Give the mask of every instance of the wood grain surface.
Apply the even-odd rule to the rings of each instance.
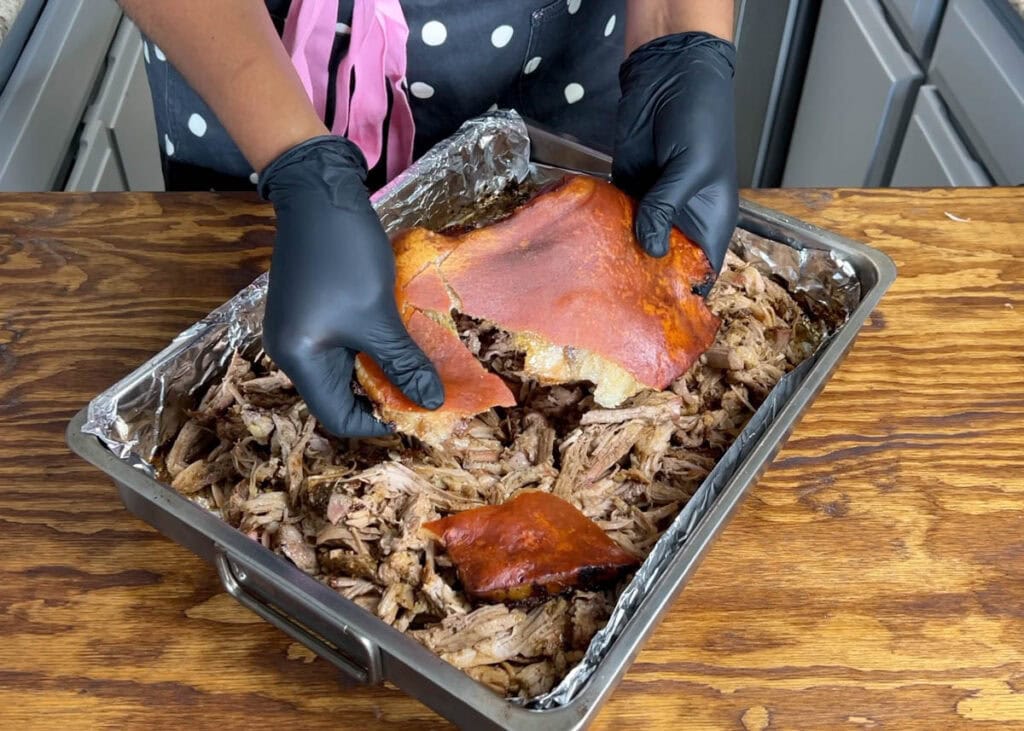
[[[595,722],[600,729],[871,729],[1024,728],[1024,189],[949,191],[757,191],[748,197],[880,248],[893,256],[901,275],[849,355],[769,471],[752,492]],[[76,410],[266,268],[272,237],[268,208],[251,197],[207,194],[36,194],[0,196],[0,728],[446,728],[446,722],[395,689],[344,687],[330,667],[225,596],[212,568],[126,513],[107,477],[68,452],[61,431]]]

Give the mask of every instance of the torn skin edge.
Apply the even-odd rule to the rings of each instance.
[[[407,311],[420,314],[455,335],[466,350],[487,373],[501,379],[514,399],[514,404],[495,403],[477,412],[461,414],[449,422],[450,430],[443,434],[433,434],[427,442],[441,446],[449,437],[459,435],[470,420],[497,408],[518,406],[517,394],[524,383],[531,382],[544,387],[583,387],[601,408],[615,408],[645,390],[662,390],[641,382],[617,363],[587,349],[553,344],[534,332],[512,332],[485,318],[478,318],[455,309],[445,313],[408,305]],[[495,368],[495,360],[502,355],[490,350],[485,353],[479,352],[480,342],[474,344],[471,339],[473,330],[498,333],[498,338],[509,343],[508,355],[516,355],[523,359],[522,365],[513,371]],[[425,432],[418,427],[420,420],[431,420],[429,414],[420,409],[406,412],[419,415],[416,430],[403,432],[422,439]],[[390,410],[386,407],[376,409],[377,415],[385,417],[401,409]],[[439,414],[438,424],[446,420]],[[465,327],[465,320],[472,324],[470,328]]]
[[[445,276],[441,266],[455,248],[445,251],[419,269],[403,284],[407,285],[421,277],[432,266],[447,295],[449,308],[447,312],[419,306],[407,301],[403,303],[403,321],[408,323],[414,313],[419,313],[454,333],[472,353],[470,346],[457,324],[458,318],[466,318],[503,334],[510,338],[524,359],[523,376],[545,386],[582,384],[588,386],[598,404],[605,408],[615,408],[629,398],[647,389],[661,390],[657,384],[643,383],[621,365],[601,354],[578,346],[558,344],[533,331],[513,331],[490,319],[480,317],[464,311],[461,299]],[[489,362],[473,355],[485,370],[506,380],[507,375],[489,368]],[[709,292],[716,278],[710,273],[705,282],[697,286],[706,286]],[[485,410],[466,416],[466,420],[489,410]]]

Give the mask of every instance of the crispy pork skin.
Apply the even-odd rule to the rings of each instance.
[[[444,406],[439,410],[432,412],[413,403],[388,381],[383,372],[373,360],[361,354],[358,361],[360,380],[367,394],[385,416],[400,432],[413,435],[430,442],[432,435],[446,435],[469,417],[495,406],[511,406],[515,404],[514,396],[500,377],[486,370],[460,340],[454,326],[438,322],[417,310],[413,310],[406,323],[410,334],[431,358],[439,372],[446,394]]]
[[[559,594],[573,588],[592,589],[614,580],[638,564],[638,558],[618,545],[599,527],[569,503],[550,493],[526,489],[502,505],[490,505],[461,512],[424,525],[423,530],[442,544],[456,567],[465,592],[471,596],[493,602],[514,601]]]
[[[601,406],[614,407],[646,388],[662,389],[687,370],[712,343],[720,322],[694,290],[712,275],[701,249],[673,229],[669,254],[659,260],[644,254],[632,234],[636,203],[612,185],[590,177],[573,176],[517,209],[508,219],[452,237],[417,228],[404,232],[394,241],[397,268],[396,301],[412,335],[438,367],[446,386],[447,402],[435,412],[425,412],[402,397],[365,355],[359,358],[357,372],[360,383],[378,405],[379,415],[399,429],[437,444],[464,418],[507,403],[510,394],[475,374],[451,337],[444,337],[439,328],[455,333],[452,311],[486,322],[510,335],[513,346],[524,355],[523,375],[546,385],[588,381],[594,384],[594,400]],[[430,328],[417,318],[428,318],[438,326]]]

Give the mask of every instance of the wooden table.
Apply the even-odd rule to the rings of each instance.
[[[898,264],[900,277],[826,389],[766,475],[757,485],[599,717],[595,728],[893,729],[1024,728],[1024,189],[975,191],[758,191],[750,198],[884,249]],[[272,236],[268,208],[248,196],[41,194],[0,198],[0,728],[313,728],[445,727],[436,715],[395,689],[345,689],[330,668],[224,595],[212,568],[125,513],[108,478],[67,452],[62,433],[67,421],[87,400],[165,345],[169,339],[248,283],[267,266]]]

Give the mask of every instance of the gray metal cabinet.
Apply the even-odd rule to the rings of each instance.
[[[783,186],[876,186],[885,185],[895,159],[895,151],[916,90],[924,75],[914,60],[903,48],[887,22],[877,0],[824,0],[793,132],[783,180]]]
[[[737,160],[740,185],[745,187],[761,180],[781,85],[786,61],[789,56],[793,22],[799,0],[777,0],[767,3],[762,0],[737,0],[735,38],[737,53],[735,79]]]
[[[127,182],[109,130],[101,121],[97,120],[86,125],[79,142],[79,153],[65,190],[76,191],[122,191],[128,189]]]
[[[0,93],[1,95],[34,28],[45,3],[45,0],[23,0],[23,4],[17,14],[8,32],[0,42]]]
[[[991,181],[981,166],[973,159],[954,129],[946,113],[939,95],[934,86],[926,85],[920,90],[891,181],[892,186],[914,187],[949,186],[991,186]]]
[[[932,51],[946,0],[883,0],[884,5],[895,25],[915,55],[922,59],[927,58]]]
[[[96,99],[86,112],[84,120],[86,126],[80,139],[77,157],[66,186],[66,190],[162,190],[164,186],[157,143],[157,135],[151,101],[143,63],[141,36],[132,22],[124,17],[107,57],[107,71]]]
[[[122,12],[113,0],[63,0],[46,4],[0,99],[0,190],[49,190],[61,181],[66,169],[64,164],[92,92],[103,69],[105,57]]]
[[[997,15],[990,5],[982,0],[950,0],[938,37],[928,76],[940,90],[954,117],[961,126],[996,183],[1014,185],[1024,183],[1024,52],[1021,41]]]

